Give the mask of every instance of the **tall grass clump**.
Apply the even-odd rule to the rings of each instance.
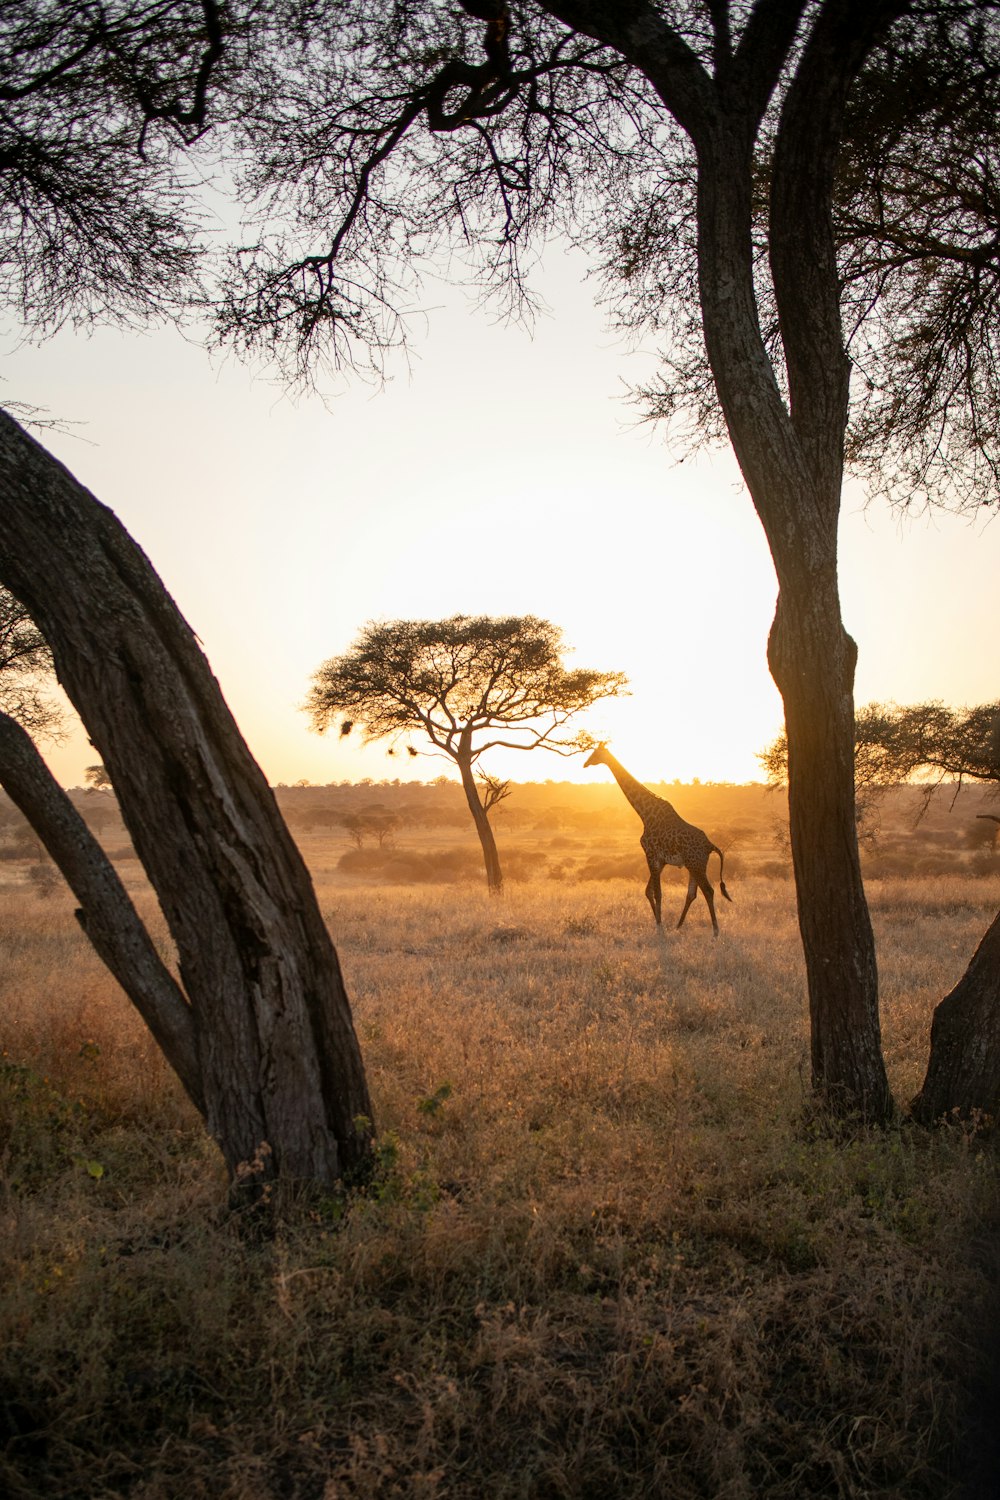
[[[662,1497],[666,1500],[797,1500],[807,1495],[937,1500],[960,1493],[977,1475],[977,1396],[989,1374],[986,1340],[996,1268],[996,1163],[988,1138],[963,1130],[835,1133],[807,1109],[808,1031],[792,887],[746,876],[715,942],[701,910],[679,932],[655,931],[636,881],[522,882],[499,903],[475,887],[322,884],[319,893],[341,954],[378,1113],[378,1170],[366,1191],[350,1198],[291,1195],[270,1218],[230,1210],[220,1160],[126,1003],[90,953],[65,895],[12,894],[0,913],[0,1231],[0,1491],[13,1497],[129,1496],[141,1500],[371,1500],[375,1497]],[[988,882],[884,879],[872,899],[883,974],[886,1052],[897,1097],[910,1097],[923,1071],[931,1009],[958,977],[1000,897]]]

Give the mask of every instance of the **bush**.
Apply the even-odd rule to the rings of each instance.
[[[478,849],[462,847],[436,851],[385,848],[349,849],[337,861],[338,870],[353,877],[381,884],[415,884],[477,882],[484,878],[483,859]],[[546,861],[533,850],[513,848],[499,851],[504,880],[527,880],[544,873]]]
[[[344,874],[385,884],[457,883],[482,878],[482,857],[476,851],[462,848],[429,852],[372,848],[347,850],[338,861],[337,868]]]
[[[648,879],[648,870],[641,856],[633,852],[616,854],[594,855],[585,860],[576,873],[578,880]]]

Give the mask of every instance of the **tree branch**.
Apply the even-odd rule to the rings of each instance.
[[[845,352],[840,310],[840,291],[832,217],[834,175],[841,141],[848,90],[880,36],[907,7],[907,0],[826,0],[812,29],[783,106],[776,138],[772,173],[770,259],[794,427],[814,474],[841,473],[849,393],[849,363]]]
[[[96,950],[141,1015],[197,1108],[204,1114],[205,1107],[193,1014],[181,989],[163,963],[106,854],[49,771],[26,732],[7,715],[0,713],[0,782],[32,826],[81,904],[77,919]]]

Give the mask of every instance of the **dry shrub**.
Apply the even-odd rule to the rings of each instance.
[[[0,1489],[14,1497],[129,1496],[141,1500],[369,1500],[390,1497],[610,1500],[800,1500],[801,1495],[936,1500],[958,1488],[969,1393],[983,1376],[982,1326],[995,1277],[996,1163],[974,1136],[900,1128],[838,1140],[803,1115],[808,1038],[793,892],[787,884],[745,878],[716,942],[700,906],[681,932],[654,929],[638,878],[578,888],[542,882],[515,887],[500,904],[480,888],[320,885],[355,1010],[380,1125],[377,1174],[364,1195],[293,1200],[269,1225],[229,1212],[219,1160],[74,925],[68,901],[19,892],[0,917],[0,1156],[2,1167],[0,1322]],[[955,877],[948,883],[880,881],[873,904],[886,998],[885,1037],[893,1084],[904,1099],[925,1059],[928,1016],[992,916],[997,888]]]
[[[968,869],[966,861],[956,853],[930,854],[918,846],[914,850],[904,852],[878,851],[871,857],[861,859],[865,881],[919,877],[925,879],[947,878]]]
[[[362,849],[349,849],[338,859],[337,868],[344,874],[388,884],[435,883],[451,883],[471,881],[482,874],[482,857],[470,849],[454,848],[423,853],[415,850]]]
[[[337,870],[349,876],[381,884],[448,884],[481,882],[485,879],[482,853],[476,848],[453,847],[442,849],[352,849],[344,852],[337,862]],[[501,850],[501,861],[504,878],[517,881],[532,878],[544,869],[545,861],[537,852],[515,848]]]
[[[582,861],[574,872],[577,879],[584,880],[604,881],[642,878],[643,884],[648,877],[648,871],[641,853],[633,851],[610,854],[592,855]]]

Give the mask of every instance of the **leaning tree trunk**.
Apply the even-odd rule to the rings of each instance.
[[[136,1006],[200,1113],[205,1110],[194,1020],[185,996],[164,964],[107,855],[44,762],[26,731],[7,715],[0,713],[0,783],[31,825],[81,904],[75,915],[101,958]]]
[[[494,895],[500,895],[503,887],[503,877],[497,847],[489,818],[480,798],[470,758],[460,743],[458,761],[463,787],[481,845],[489,892]]]
[[[930,1056],[926,1075],[920,1092],[910,1107],[915,1120],[929,1124],[941,1118],[975,1119],[980,1116],[1000,1117],[1000,918],[998,914],[977,948],[962,979],[938,1005],[932,1021]]]
[[[180,975],[193,1020],[206,1121],[236,1178],[287,1177],[329,1185],[361,1166],[368,1155],[372,1108],[336,952],[321,918],[310,878],[261,772],[244,743],[195,639],[142,552],[112,515],[5,413],[0,413],[0,579],[29,609],[51,646],[58,676],[111,776],[132,841],[158,897],[177,949]]]

